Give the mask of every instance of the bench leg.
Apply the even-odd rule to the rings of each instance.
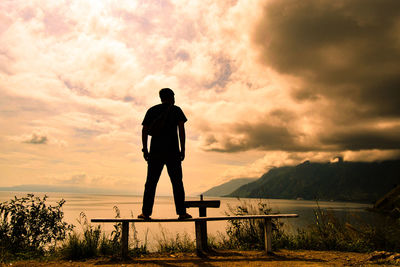
[[[271,219],[264,219],[264,225],[265,243],[265,250],[267,254],[270,253],[272,253],[272,224]]]
[[[121,245],[121,256],[124,258],[126,258],[128,254],[128,249],[129,231],[129,222],[122,222],[122,228]]]
[[[196,242],[196,246],[197,256],[198,254],[200,256],[204,254],[202,253],[208,250],[207,239],[207,233],[206,222],[204,221],[195,221]]]

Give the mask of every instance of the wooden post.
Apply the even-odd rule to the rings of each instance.
[[[265,219],[264,220],[264,225],[265,243],[265,250],[267,254],[270,253],[272,253],[272,224],[271,219],[267,218]]]
[[[196,242],[196,251],[198,256],[200,256],[204,255],[203,252],[204,251],[207,249],[207,232],[206,234],[203,230],[204,222],[199,221],[195,221]]]
[[[121,244],[121,256],[124,258],[126,258],[128,254],[128,249],[129,231],[129,222],[127,221],[123,221],[122,223],[122,227]]]
[[[201,229],[200,233],[201,233],[202,244],[201,249],[204,251],[208,251],[207,228],[207,222],[205,221],[201,221],[203,222],[199,222],[199,226]],[[199,207],[199,217],[206,217],[207,215],[207,208],[205,207]],[[203,201],[203,195],[200,195],[200,200]]]

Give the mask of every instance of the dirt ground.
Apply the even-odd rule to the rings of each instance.
[[[164,254],[151,254],[143,256],[139,258],[131,258],[127,260],[119,260],[107,258],[101,258],[84,261],[50,261],[46,262],[30,261],[15,262],[3,266],[31,266],[35,267],[42,266],[80,266],[84,267],[91,266],[242,266],[339,266],[400,266],[400,254],[389,253],[385,252],[363,253],[342,252],[328,251],[318,251],[300,250],[296,251],[288,250],[281,250],[274,253],[274,255],[267,255],[263,252],[257,251],[231,251],[218,251],[211,253],[204,257],[199,257],[192,253]]]

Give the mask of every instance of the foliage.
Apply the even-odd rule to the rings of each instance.
[[[228,225],[226,231],[228,238],[223,238],[222,241],[225,247],[231,248],[250,249],[265,249],[264,226],[264,221],[259,219],[249,219],[247,220],[232,220],[228,221]],[[240,204],[236,207],[228,206],[228,211],[226,215],[232,214],[236,216],[247,215],[264,215],[271,214],[271,209],[265,201],[260,200],[256,206],[246,201],[240,200]],[[273,235],[272,247],[276,247],[276,242],[283,233],[282,227],[283,223],[276,219],[272,219]]]
[[[105,234],[100,225],[94,226],[89,223],[85,214],[82,212],[78,221],[82,228],[83,236],[76,232],[69,234],[68,238],[61,250],[62,254],[65,259],[73,260],[91,258],[101,255],[109,255],[113,256],[119,254],[121,250],[121,245],[120,241],[122,233],[122,223],[115,223],[113,226],[114,228],[110,235]],[[147,253],[147,239],[143,245],[139,244],[142,243],[137,238],[137,232],[133,223],[132,225],[134,246],[134,247],[129,250],[130,255],[138,255]],[[115,218],[120,218],[120,210],[115,205],[114,210],[116,214]]]
[[[47,249],[55,249],[58,241],[63,240],[68,232],[72,230],[73,226],[63,221],[64,214],[62,208],[65,202],[63,199],[58,202],[56,206],[47,206],[46,201],[48,197],[46,195],[42,198],[36,197],[32,194],[28,194],[26,197],[18,198],[15,196],[12,200],[0,203],[0,250],[3,256],[8,255],[15,255],[32,254],[43,255]]]
[[[161,227],[161,237],[158,237],[157,242],[157,250],[160,252],[174,253],[179,252],[190,252],[195,250],[195,242],[189,237],[187,233],[185,233],[182,235],[178,233],[174,237],[168,233],[165,229]]]
[[[68,241],[64,245],[62,249],[62,255],[67,259],[71,259],[73,260],[94,257],[98,255],[98,248],[100,243],[101,235],[101,230],[100,225],[95,227],[88,223],[85,213],[81,212],[78,222],[81,226],[83,231],[83,237],[75,231],[68,236]]]
[[[398,241],[400,238],[400,221],[389,217],[376,216],[372,222],[358,221],[357,225],[353,225],[343,220],[339,220],[333,211],[318,207],[314,212],[315,218],[314,222],[305,229],[297,231],[297,234],[290,236],[286,236],[287,240],[283,247],[299,249],[332,250],[366,252],[377,250],[396,251],[400,251],[400,245]]]
[[[367,252],[377,250],[400,252],[400,220],[382,216],[374,216],[374,221],[370,222],[366,222],[359,219],[353,224],[341,219],[331,210],[320,208],[318,204],[314,212],[314,222],[304,229],[298,229],[296,233],[291,234],[283,231],[283,223],[279,221],[273,221],[272,248],[277,249],[281,248],[296,249],[331,250],[346,251]],[[264,233],[262,220],[238,220],[236,221],[230,221],[227,230],[227,237],[222,237],[223,247],[245,249],[264,249]],[[261,201],[255,206],[250,203],[243,201],[236,207],[229,207],[230,212],[235,215],[260,214],[269,214],[271,211],[266,203]]]

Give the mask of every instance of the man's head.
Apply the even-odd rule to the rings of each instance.
[[[164,88],[159,91],[159,95],[162,103],[169,103],[174,104],[175,101],[174,96],[174,92],[169,88]]]

